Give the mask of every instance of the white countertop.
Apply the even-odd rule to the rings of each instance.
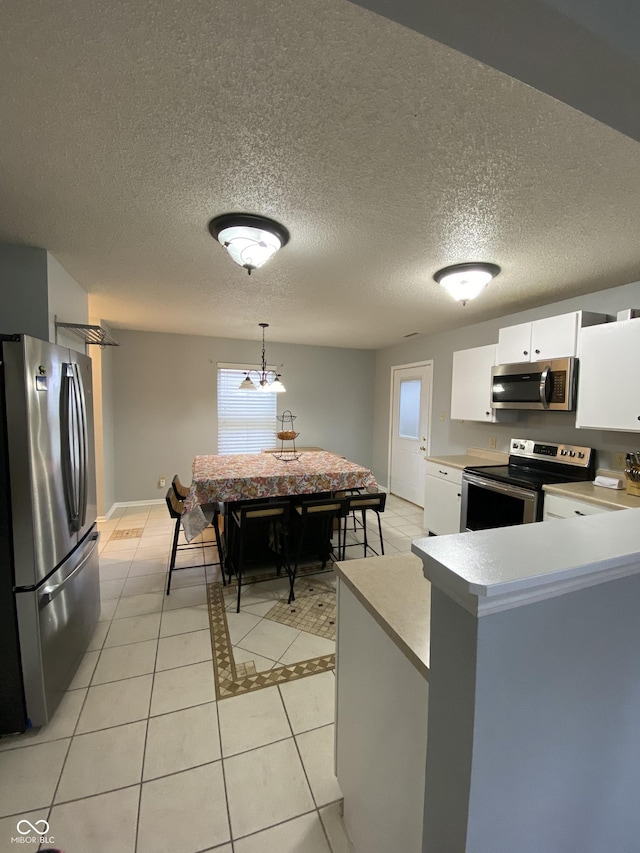
[[[335,564],[335,569],[338,575],[398,647],[427,679],[429,672],[430,627],[430,596],[431,584],[424,578],[422,561],[411,553],[395,556],[381,556],[342,561]]]
[[[508,453],[492,450],[486,450],[482,448],[477,448],[469,447],[466,454],[459,454],[440,456],[432,456],[426,457],[426,461],[461,469],[473,466],[504,464],[508,464]]]
[[[631,574],[640,573],[640,514],[633,511],[606,513],[572,519],[564,519],[489,530],[417,539],[412,544],[412,551],[422,558],[426,577],[470,612],[478,616],[527,604]]]
[[[544,485],[543,490],[547,493],[583,501],[616,509],[631,509],[640,508],[640,497],[627,494],[625,490],[613,490],[601,486],[597,486],[592,482],[574,482],[572,483]],[[606,472],[611,476],[616,476],[624,479],[622,472]]]

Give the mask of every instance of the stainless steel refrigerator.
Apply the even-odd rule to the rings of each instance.
[[[86,355],[24,335],[1,335],[0,340],[0,735],[47,723],[69,685],[98,622],[100,606],[93,427],[91,360]]]

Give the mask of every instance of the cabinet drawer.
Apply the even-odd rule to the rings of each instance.
[[[449,482],[455,483],[459,485],[462,483],[462,469],[427,461],[426,464],[426,475],[430,476]]]
[[[563,518],[570,518],[598,514],[603,512],[618,511],[614,508],[554,495],[545,495],[544,508],[545,517],[549,516]]]

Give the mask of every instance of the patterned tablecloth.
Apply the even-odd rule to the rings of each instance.
[[[274,453],[196,456],[193,463],[193,479],[189,495],[186,499],[182,519],[185,536],[189,542],[202,531],[208,523],[202,510],[203,506],[214,503],[292,495],[340,491],[351,488],[377,488],[375,477],[370,470],[334,454],[323,452],[303,452],[298,460],[286,462],[277,459]]]

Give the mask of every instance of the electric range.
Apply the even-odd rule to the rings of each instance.
[[[581,446],[523,439],[511,439],[508,465],[473,466],[464,469],[462,478],[461,531],[488,529],[538,521],[542,519],[544,494],[542,485],[593,480],[595,475],[595,453],[593,449]]]

